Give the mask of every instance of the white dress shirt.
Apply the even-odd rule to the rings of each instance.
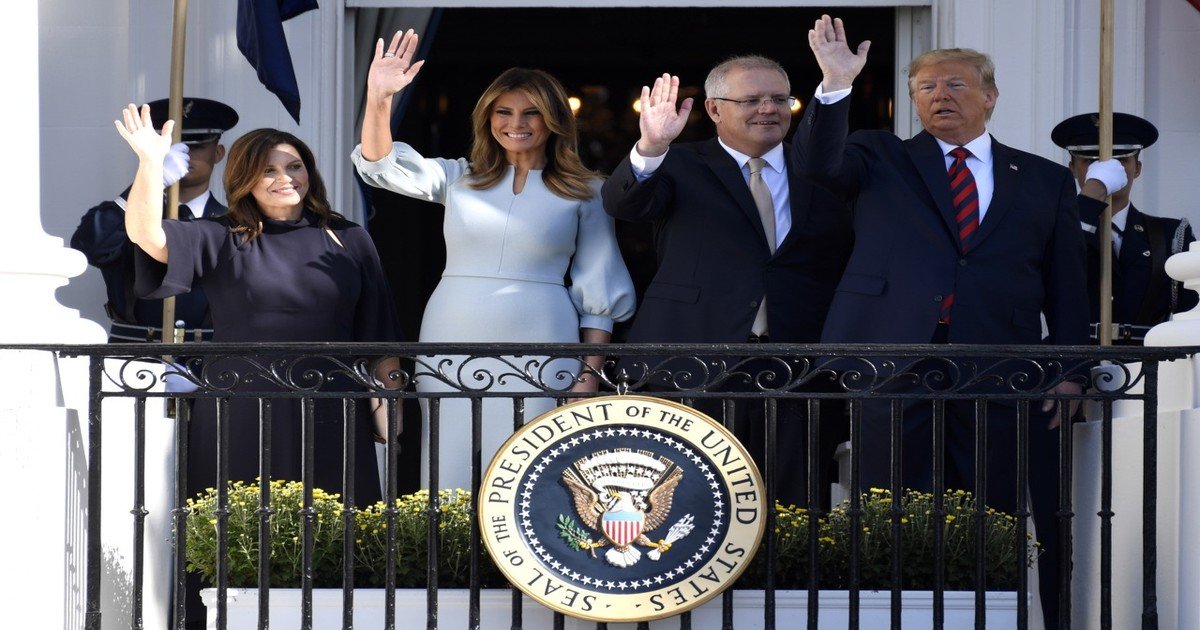
[[[771,193],[774,207],[775,223],[775,240],[776,246],[783,243],[791,227],[790,192],[786,167],[786,161],[783,144],[779,144],[761,156],[768,164],[763,170],[762,176]],[[647,157],[639,154],[635,147],[630,154],[630,164],[637,180],[643,182],[650,178],[665,159],[666,152],[656,157]],[[733,149],[718,138],[719,144],[736,162],[748,187],[750,175],[748,163],[751,157]]]
[[[972,155],[966,159],[966,164],[971,171],[975,180],[979,202],[979,220],[981,224],[990,205],[994,191],[994,175],[992,169],[992,144],[991,137],[985,129],[983,134],[963,145]],[[828,105],[838,102],[850,94],[852,87],[825,93],[819,83],[814,97],[823,104]],[[948,153],[957,146],[936,139],[945,157],[947,172],[955,159]]]
[[[194,218],[201,218],[204,214],[204,210],[211,195],[211,191],[207,190],[188,202],[181,202],[181,206],[185,207],[190,211]]]

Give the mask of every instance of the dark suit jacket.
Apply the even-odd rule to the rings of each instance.
[[[772,342],[817,342],[834,288],[852,244],[849,216],[844,205],[834,195],[804,180],[789,159],[788,170],[792,228],[773,256],[769,251],[764,230],[742,171],[715,138],[705,142],[673,145],[659,169],[646,181],[638,184],[627,156],[603,186],[602,195],[607,213],[620,220],[653,221],[659,267],[643,298],[628,337],[630,342],[738,343],[747,341],[761,298],[768,297],[768,327]]]
[[[127,236],[124,223],[125,211],[114,201],[105,201],[88,210],[82,218],[70,241],[71,247],[83,252],[89,263],[100,270],[105,283],[108,299],[106,310],[113,322],[158,327],[162,324],[162,300],[138,300],[133,293],[134,269],[134,246]],[[190,292],[176,297],[176,318],[184,321],[186,328],[211,328],[208,315],[208,301],[202,290],[198,287]],[[210,195],[203,213],[204,218],[226,214],[226,207]],[[192,220],[191,212],[180,212],[181,220]],[[128,189],[120,196],[127,197]]]
[[[849,97],[831,105],[823,105],[814,99],[796,132],[792,147],[804,172],[814,180],[844,194],[854,209],[855,248],[835,294],[822,336],[823,342],[929,343],[934,334],[942,296],[955,291],[949,342],[987,344],[1036,344],[1043,341],[1039,313],[1046,314],[1050,344],[1080,344],[1088,341],[1084,254],[1073,178],[1065,167],[993,141],[994,195],[967,254],[960,253],[945,160],[935,139],[924,131],[906,142],[884,131],[859,131],[847,137]]]
[[[1151,326],[1168,320],[1171,314],[1188,310],[1194,307],[1200,297],[1196,292],[1184,289],[1166,275],[1164,268],[1165,259],[1180,250],[1176,245],[1185,250],[1194,237],[1190,226],[1184,227],[1180,244],[1175,242],[1181,223],[1179,219],[1152,216],[1142,213],[1130,204],[1119,257],[1113,259],[1113,319],[1115,323]],[[1099,322],[1099,284],[1100,276],[1099,239],[1096,232],[1085,231],[1083,236],[1087,247],[1089,304],[1092,321]],[[1086,224],[1095,227],[1098,222],[1099,212],[1104,209],[1102,203],[1092,212],[1081,211],[1081,220]],[[1176,293],[1177,301],[1172,310],[1171,298],[1173,289]],[[1158,244],[1151,243],[1152,235],[1157,236]]]

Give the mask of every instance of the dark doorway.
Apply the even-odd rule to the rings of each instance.
[[[793,94],[807,104],[822,76],[807,44],[807,31],[824,10],[808,8],[684,8],[554,9],[444,9],[431,32],[421,34],[428,45],[427,62],[407,99],[395,136],[430,158],[468,156],[471,137],[469,117],[479,95],[500,72],[513,65],[544,69],[560,79],[570,94],[580,99],[580,149],[585,165],[607,175],[638,140],[638,117],[631,107],[641,88],[666,71],[681,77],[684,95],[703,100],[703,83],[709,68],[730,55],[753,53],[779,60],[789,73]],[[441,207],[368,187],[373,214],[369,224],[390,280],[407,339],[417,340],[424,305],[437,283],[445,262]],[[895,14],[894,9],[837,9],[851,29],[852,44],[867,38],[873,42],[868,64],[855,86],[851,127],[891,129],[894,86]],[[654,273],[654,255],[648,227],[617,223],[624,256],[640,292]],[[713,126],[698,104],[680,141],[712,137]],[[415,430],[406,432],[404,452],[420,452]],[[621,340],[624,328],[618,327],[613,340]]]
[[[638,117],[631,107],[641,88],[666,71],[680,76],[688,95],[703,99],[703,81],[710,67],[725,57],[742,53],[762,54],[780,61],[789,72],[793,93],[807,104],[821,76],[807,43],[806,32],[823,10],[795,8],[629,8],[621,9],[446,9],[435,32],[421,35],[432,40],[426,64],[410,93],[396,138],[410,144],[426,156],[457,157],[468,155],[470,143],[469,116],[482,90],[507,66],[543,68],[559,78],[571,94],[580,98],[580,150],[587,166],[608,174],[638,139]],[[371,188],[374,211],[370,225],[391,280],[408,339],[416,339],[423,307],[444,266],[444,246],[441,234],[441,207]],[[894,9],[840,9],[854,40],[872,39],[870,62],[856,85],[851,128],[892,128],[891,102],[894,92]],[[680,141],[710,138],[714,130],[698,104]],[[644,251],[627,251],[635,279],[647,277]]]

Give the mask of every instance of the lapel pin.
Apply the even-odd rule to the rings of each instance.
[[[1009,168],[1014,171],[1018,171],[1019,170],[1017,165],[1013,164],[1011,164],[1010,163]]]
[[[1135,231],[1139,232],[1143,232],[1144,230],[1143,226],[1140,224],[1135,224],[1134,227]]]

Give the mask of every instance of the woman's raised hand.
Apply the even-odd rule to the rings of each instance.
[[[367,84],[368,98],[385,99],[397,93],[412,83],[425,60],[414,62],[412,60],[418,46],[418,35],[411,29],[396,32],[386,50],[382,38],[377,41],[373,60],[369,69]]]
[[[173,120],[169,120],[163,125],[161,133],[154,130],[149,105],[143,105],[140,110],[133,104],[129,104],[122,111],[123,120],[113,121],[120,134],[129,144],[143,162],[161,166],[172,144]]]

